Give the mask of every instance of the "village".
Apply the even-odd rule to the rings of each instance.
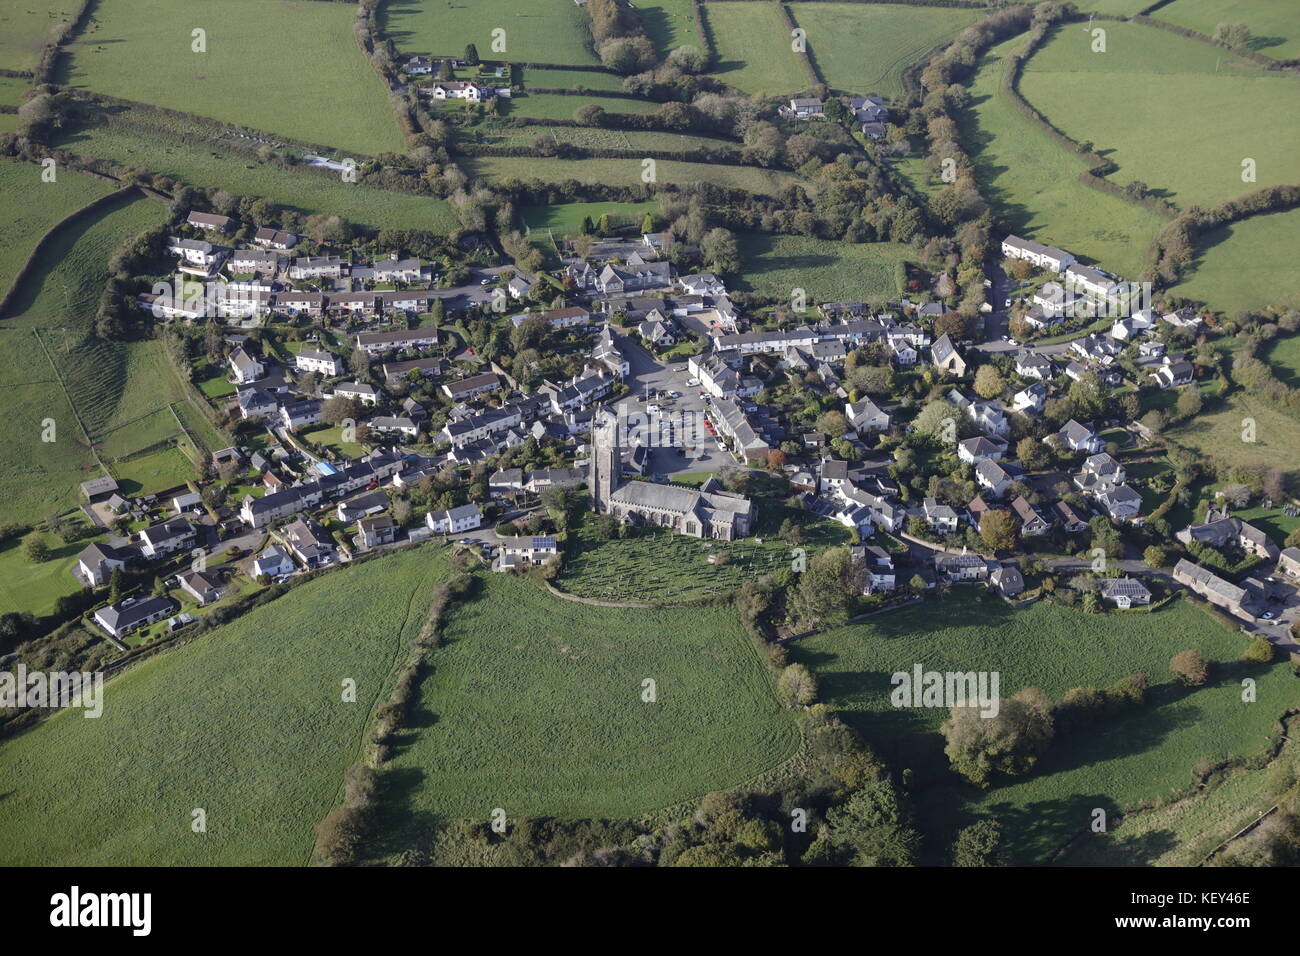
[[[956,584],[980,585],[1014,603],[1039,596],[1044,573],[1072,574],[1091,600],[1120,610],[1147,605],[1182,587],[1268,639],[1289,645],[1300,580],[1300,548],[1282,547],[1223,505],[1171,532],[1158,504],[1168,486],[1148,475],[1155,430],[1137,419],[1135,393],[1196,388],[1185,349],[1204,322],[1192,309],[1163,313],[1121,291],[1122,279],[1081,265],[1066,251],[1009,235],[1002,243],[1005,272],[1026,290],[1005,305],[1010,333],[976,345],[958,345],[939,301],[821,302],[803,322],[759,325],[740,313],[719,274],[678,270],[699,257],[666,232],[586,240],[553,275],[486,269],[475,287],[436,288],[437,265],[395,252],[370,263],[333,255],[294,257],[295,235],[259,228],[242,249],[216,243],[242,224],[192,210],[185,235],[167,239],[181,282],[201,279],[202,294],[143,295],[138,306],[160,322],[220,323],[231,394],[225,407],[242,441],[213,455],[207,481],[127,500],[108,476],[82,484],[86,515],[115,534],[81,553],[73,576],[105,595],[90,616],[108,638],[122,642],[181,628],[227,596],[233,577],[264,586],[436,535],[459,543],[500,572],[561,564],[566,536],[542,504],[575,501],[626,526],[729,542],[760,533],[759,508],[734,477],[749,471],[770,475],[808,519],[848,528],[863,595],[886,601]],[[481,359],[435,323],[412,325],[436,303],[503,325],[517,354],[530,347],[562,353],[570,377],[522,382],[518,362]],[[299,323],[305,332],[279,360],[256,330],[271,319]],[[1074,316],[1085,315],[1086,329],[1041,347],[1032,340]],[[545,308],[531,291],[542,285],[561,292]],[[128,596],[122,575],[141,582]]]

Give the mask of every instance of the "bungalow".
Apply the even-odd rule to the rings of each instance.
[[[315,349],[305,349],[295,355],[295,368],[300,371],[319,373],[326,377],[335,377],[341,375],[344,370],[344,363],[341,357],[333,353]]]
[[[1099,590],[1101,598],[1121,609],[1127,609],[1136,605],[1150,605],[1152,592],[1139,579],[1128,577],[1121,578],[1107,578],[1100,581]]]
[[[470,503],[464,505],[438,511],[431,511],[426,516],[426,524],[431,531],[436,534],[452,535],[479,528],[483,519],[478,504]]]
[[[435,346],[439,340],[436,328],[429,327],[410,330],[397,330],[382,332],[367,332],[357,333],[355,345],[370,354],[379,354],[392,350],[424,349]]]
[[[177,604],[169,598],[152,596],[144,598],[127,598],[116,604],[99,608],[94,615],[95,621],[99,627],[112,637],[117,638],[169,616],[178,608]]]
[[[433,61],[426,57],[416,55],[411,57],[406,63],[403,68],[404,72],[409,75],[428,75],[432,74],[434,68]]]
[[[1059,274],[1077,261],[1074,256],[1063,250],[1013,235],[1009,235],[1001,242],[1001,251],[1005,258],[1026,260],[1038,267],[1050,270]]]
[[[240,346],[231,353],[228,360],[234,377],[237,384],[248,384],[263,377],[265,372],[263,364]]]
[[[382,371],[386,382],[390,383],[408,377],[413,371],[423,377],[434,378],[444,374],[449,370],[450,364],[443,358],[430,357],[412,360],[386,363],[382,364]]]
[[[805,97],[803,98],[792,98],[789,102],[789,111],[795,118],[804,119],[823,115],[823,104],[821,99]]]
[[[182,574],[179,578],[181,589],[191,596],[201,605],[206,605],[221,599],[227,591],[220,578],[214,574],[204,571],[192,571]]]
[[[188,215],[186,225],[204,230],[224,233],[229,232],[238,227],[238,221],[223,215],[191,211]]]
[[[336,509],[336,513],[339,521],[345,524],[349,524],[361,518],[385,511],[389,507],[391,499],[383,489],[373,489],[349,499],[339,502]]]
[[[1088,524],[1078,513],[1072,505],[1063,500],[1053,503],[1052,508],[1056,519],[1067,534],[1075,534],[1087,530]]]
[[[188,520],[182,517],[175,517],[139,531],[140,549],[145,558],[155,558],[193,547],[197,539],[196,530]]]
[[[309,570],[330,565],[337,559],[337,549],[333,540],[317,523],[306,517],[299,517],[280,530],[280,537],[285,547]]]
[[[360,519],[357,524],[357,536],[360,546],[367,549],[394,542],[396,537],[399,527],[391,516],[384,514]]]
[[[419,424],[410,418],[403,416],[376,416],[368,421],[367,424],[371,431],[383,434],[400,434],[405,438],[413,440],[419,437]]]

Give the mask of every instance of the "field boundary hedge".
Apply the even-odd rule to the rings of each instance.
[[[826,85],[821,73],[808,49],[805,37],[805,47],[803,53],[797,55],[813,86]],[[800,30],[787,4],[782,0],[775,0],[775,4],[781,17],[784,21],[787,29],[792,37],[795,30]]]
[[[1169,22],[1149,17],[1140,13],[1129,18],[1130,22],[1156,27],[1227,50],[1266,69],[1275,70],[1297,62],[1293,60],[1283,61],[1272,58],[1253,50],[1230,45],[1214,39],[1213,37],[1198,31]]]
[[[75,210],[54,224],[38,238],[29,255],[16,273],[9,287],[0,299],[0,318],[6,317],[14,296],[20,286],[34,266],[38,258],[55,234],[84,217],[123,198],[137,188],[133,185],[127,185],[94,200]]]
[[[692,0],[692,8],[697,31],[705,54],[707,58],[705,73],[711,71],[716,63],[716,47],[710,27],[707,22],[707,18],[704,12],[704,0]]]

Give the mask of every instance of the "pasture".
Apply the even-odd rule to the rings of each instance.
[[[556,158],[510,157],[466,157],[457,163],[473,178],[500,181],[511,179],[562,182],[570,179],[585,183],[620,185],[642,184],[643,165],[640,159],[593,159],[569,160]],[[772,196],[778,195],[793,185],[806,187],[806,183],[787,171],[718,164],[657,160],[656,167],[657,183],[683,185],[701,182]]]
[[[510,0],[463,0],[446,4],[429,0],[391,0],[380,7],[380,31],[401,53],[460,57],[468,44],[475,44],[481,59],[554,64],[595,65],[600,62],[591,49],[589,20],[584,11],[571,0],[531,0],[526,5]],[[504,31],[504,49],[494,49],[493,45],[497,30]]]
[[[436,819],[485,818],[498,806],[513,820],[523,816],[632,817],[701,797],[705,792],[736,786],[791,757],[800,743],[793,715],[778,703],[771,678],[730,607],[650,610],[594,607],[553,597],[528,580],[505,574],[488,574],[477,595],[453,608],[413,709],[412,728],[400,734],[391,766],[392,788],[379,813],[394,849],[406,847]],[[656,702],[642,701],[644,680],[654,680]]]
[[[629,97],[605,97],[597,95],[528,94],[502,101],[499,105],[500,116],[555,120],[572,120],[577,110],[588,105],[598,105],[608,113],[641,114],[654,114],[661,105],[649,100],[634,99]]]
[[[457,227],[448,203],[435,197],[395,192],[342,181],[338,173],[286,169],[237,154],[214,137],[218,131],[205,123],[186,123],[149,110],[133,110],[112,114],[107,123],[67,130],[58,141],[58,148],[173,177],[202,188],[217,187],[236,196],[258,196],[302,215],[339,215],[350,222],[376,230],[384,228],[424,229],[445,234]]]
[[[971,89],[970,106],[961,112],[959,124],[964,146],[974,162],[976,179],[997,215],[1005,219],[1014,233],[1058,246],[1124,276],[1135,277],[1144,266],[1146,248],[1165,221],[1151,211],[1083,185],[1076,176],[1087,168],[1084,161],[1058,144],[1016,110],[1000,88],[1008,54],[1024,44],[1024,37],[1015,37],[994,47],[983,57]]]
[[[1247,45],[1254,51],[1279,60],[1300,59],[1300,24],[1294,8],[1274,0],[1176,0],[1154,12],[1154,18],[1212,35],[1219,23],[1244,23],[1249,27],[1251,37]]]
[[[815,669],[824,699],[863,734],[895,771],[912,768],[921,825],[927,836],[927,853],[942,856],[957,828],[985,815],[1001,819],[1017,863],[1043,863],[1058,844],[1087,826],[1091,809],[1101,805],[1110,813],[1191,785],[1193,767],[1201,757],[1249,756],[1261,751],[1279,716],[1300,699],[1296,683],[1285,665],[1246,665],[1238,661],[1247,641],[1183,598],[1155,612],[1090,614],[1038,603],[1015,611],[999,599],[960,589],[943,602],[930,601],[799,641],[791,656]],[[1079,731],[1059,735],[1035,771],[1025,778],[1001,778],[986,793],[961,782],[949,769],[938,727],[948,716],[947,708],[897,709],[889,703],[890,675],[920,663],[927,671],[998,671],[1003,698],[1032,685],[1056,700],[1074,686],[1106,686],[1138,671],[1149,675],[1154,685],[1146,705]],[[1168,660],[1189,647],[1224,665],[1208,686],[1188,693],[1169,683]],[[1242,704],[1240,681],[1246,675],[1258,682],[1258,704]]]
[[[584,89],[596,91],[622,91],[624,78],[617,74],[593,71],[538,68],[530,68],[523,70],[523,83],[526,89]]]
[[[78,591],[82,586],[70,573],[80,552],[91,542],[90,538],[63,544],[55,535],[45,534],[44,539],[50,548],[50,560],[37,564],[32,563],[23,552],[20,538],[14,538],[0,546],[0,607],[6,611],[27,611],[40,616],[52,613],[58,598]]]
[[[1292,388],[1300,386],[1300,335],[1283,333],[1272,340],[1262,351],[1262,356],[1271,366],[1276,377]]]
[[[42,182],[42,168],[38,165],[6,159],[0,162],[0,202],[4,209],[4,230],[0,232],[0,295],[7,291],[21,267],[42,235],[56,223],[77,209],[113,191],[112,184],[69,170],[57,171],[55,182]]]
[[[53,40],[59,28],[72,22],[79,5],[71,0],[5,0],[0,5],[0,69],[31,71],[37,64],[44,46]]]
[[[716,58],[712,74],[725,83],[745,92],[762,96],[781,96],[807,89],[812,83],[797,54],[793,53],[790,32],[773,4],[760,2],[710,2],[705,5],[705,16],[716,46]]]
[[[1199,237],[1196,257],[1172,291],[1177,295],[1205,303],[1211,308],[1226,313],[1300,301],[1300,278],[1293,267],[1300,257],[1300,209],[1250,217],[1205,233]]]
[[[1224,401],[1216,401],[1189,422],[1169,431],[1170,436],[1229,466],[1251,464],[1280,467],[1286,470],[1293,482],[1300,476],[1300,466],[1297,462],[1296,449],[1300,447],[1300,422],[1267,402],[1243,392],[1236,392]],[[1243,441],[1247,419],[1254,422],[1254,442]]]
[[[896,279],[896,264],[907,259],[910,251],[908,246],[890,242],[853,244],[809,237],[752,232],[738,234],[744,272],[735,284],[738,289],[788,300],[794,288],[804,288],[809,302],[860,300],[898,295],[900,291]]]
[[[1078,142],[1090,142],[1120,167],[1107,178],[1123,186],[1138,180],[1179,206],[1208,205],[1249,191],[1300,180],[1300,131],[1292,124],[1278,124],[1278,117],[1300,115],[1300,85],[1293,76],[1248,68],[1217,47],[1139,24],[1108,23],[1106,53],[1092,53],[1089,34],[1075,26],[1062,27],[1029,62],[1021,82],[1022,95],[1060,129]],[[1208,109],[1217,116],[1215,137],[1221,148],[1205,149],[1203,131],[1186,119]],[[1255,181],[1244,181],[1243,162],[1247,158],[1254,161]],[[1087,77],[1088,96],[1078,96],[1081,74]]]
[[[344,770],[357,760],[374,702],[386,694],[399,659],[425,620],[431,589],[445,572],[444,551],[426,546],[330,573],[189,643],[149,659],[106,683],[103,716],[89,721],[76,712],[62,712],[0,746],[0,772],[8,783],[0,827],[0,861],[5,865],[306,865],[313,845],[313,826],[339,801]],[[191,832],[191,812],[198,806],[207,812],[207,833]],[[343,703],[341,681],[356,680],[356,703]],[[81,768],[71,779],[67,767]]]
[[[812,58],[824,80],[835,92],[856,95],[876,94],[892,99],[902,94],[901,75],[905,68],[922,59],[932,50],[951,41],[966,27],[980,20],[984,12],[968,9],[846,2],[800,2],[789,5],[795,23],[806,31]]]
[[[266,3],[261,0],[212,0],[182,17],[161,17],[151,0],[117,0],[96,5],[91,18],[61,62],[60,83],[238,124],[304,141],[369,154],[403,150],[406,145],[381,79],[366,58],[354,34],[355,8],[349,4]],[[206,52],[192,51],[191,30],[206,30]]]
[[[681,46],[692,46],[704,51],[704,44],[697,31],[691,0],[640,0],[635,6],[641,22],[661,57],[665,57],[674,49]]]
[[[609,215],[612,226],[616,229],[628,227],[638,231],[646,213],[655,213],[658,207],[657,202],[634,203],[597,202],[593,203],[570,203],[555,205],[525,207],[522,212],[523,220],[530,230],[552,231],[558,238],[579,235],[584,218],[590,218],[593,224],[597,223],[602,215]]]

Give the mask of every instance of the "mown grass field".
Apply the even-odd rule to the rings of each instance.
[[[159,16],[157,6],[149,0],[115,0],[97,5],[88,26],[70,47],[58,80],[72,86],[222,120],[306,141],[368,154],[404,150],[405,144],[381,79],[366,58],[354,34],[355,8],[347,4],[266,3],[261,0],[210,0],[199,10],[179,16]],[[206,30],[206,53],[191,51],[191,30]]]
[[[56,171],[56,181],[51,183],[41,181],[42,166],[5,159],[0,162],[0,202],[3,206],[4,229],[0,233],[0,295],[8,289],[39,238],[53,225],[77,209],[113,191],[112,184],[69,170]]]
[[[554,120],[574,120],[574,113],[583,106],[598,105],[608,113],[639,114],[653,114],[661,105],[652,101],[621,97],[608,97],[596,95],[541,94],[525,94],[502,102],[498,108],[502,116]]]
[[[404,54],[428,54],[460,57],[468,44],[475,44],[481,59],[539,63],[595,65],[599,62],[590,47],[590,22],[584,11],[571,0],[532,0],[524,5],[511,0],[467,0],[454,4],[439,3],[434,0],[389,0],[380,9],[380,31]],[[493,50],[494,30],[504,30],[505,49]]]
[[[795,288],[804,288],[809,302],[858,300],[899,295],[895,274],[895,264],[908,258],[909,247],[895,243],[850,244],[808,237],[759,233],[743,233],[738,236],[744,270],[736,284],[739,289],[787,299]]]
[[[1174,0],[1174,2],[1153,12],[1154,18],[1189,28],[1211,36],[1219,23],[1245,23],[1251,32],[1250,48],[1267,56],[1282,60],[1300,58],[1300,21],[1293,6],[1276,0]]]
[[[390,228],[426,229],[440,234],[452,231],[457,225],[446,200],[389,191],[341,181],[341,176],[289,170],[243,158],[211,140],[212,129],[199,125],[190,127],[174,122],[164,126],[160,114],[129,110],[109,123],[67,131],[58,142],[59,147],[81,155],[96,157],[178,178],[198,187],[217,187],[238,196],[257,196],[304,215],[338,215],[350,221],[373,229]]]
[[[613,228],[628,226],[638,230],[646,213],[654,213],[658,207],[658,202],[634,203],[596,202],[592,203],[571,203],[555,205],[525,207],[522,212],[523,220],[531,230],[552,231],[556,237],[575,236],[580,233],[584,218],[589,217],[594,225],[602,215],[609,215]]]
[[[325,575],[185,646],[158,655],[105,684],[104,714],[95,721],[67,711],[0,745],[0,765],[7,793],[0,819],[0,860],[6,865],[306,865],[311,854],[314,825],[339,801],[344,769],[357,760],[373,702],[388,690],[397,660],[425,620],[431,589],[445,571],[444,552],[426,546]],[[207,811],[207,833],[191,832],[191,813],[197,807]],[[356,680],[356,703],[342,702],[342,680]]]
[[[697,31],[691,0],[642,0],[636,3],[636,9],[641,22],[662,57],[666,57],[673,49],[682,46],[692,46],[703,51],[704,44]]]
[[[573,535],[566,549],[563,567],[556,583],[562,590],[581,596],[599,599],[656,602],[683,601],[731,591],[747,581],[790,565],[794,557],[790,546],[776,535],[785,514],[779,505],[763,501],[755,537],[726,542],[698,539],[661,530],[651,531],[625,539],[601,540],[590,517]],[[827,520],[806,526],[805,548],[809,555],[826,548],[847,543],[849,535],[845,527]]]
[[[1293,267],[1300,257],[1300,209],[1246,218],[1203,234],[1199,238],[1196,259],[1173,290],[1177,295],[1208,304],[1213,309],[1228,313],[1296,302],[1300,297],[1300,278]]]
[[[580,87],[596,91],[622,91],[624,78],[616,74],[591,71],[537,68],[525,68],[523,74],[523,83],[526,89],[572,89]]]
[[[6,611],[27,611],[39,616],[52,613],[57,598],[80,590],[81,585],[70,573],[76,562],[76,557],[93,539],[85,539],[64,545],[55,535],[45,534],[44,539],[50,548],[51,558],[43,563],[33,564],[23,553],[20,539],[15,538],[0,546],[0,606]]]
[[[1265,187],[1300,180],[1300,132],[1294,124],[1279,123],[1280,117],[1300,114],[1300,83],[1292,76],[1253,68],[1213,46],[1152,27],[1126,23],[1106,24],[1106,53],[1093,53],[1090,34],[1074,25],[1059,29],[1028,63],[1021,82],[1021,94],[1058,128],[1079,142],[1091,142],[1120,167],[1107,178],[1123,186],[1139,180],[1180,206],[1203,205]],[[1204,149],[1204,130],[1187,118],[1207,113],[1217,116],[1214,137],[1220,148]],[[1243,159],[1256,161],[1256,181],[1243,182]],[[1086,77],[1088,96],[1079,97],[1080,81]]]
[[[477,596],[453,608],[413,712],[414,729],[404,732],[391,765],[393,786],[380,814],[399,849],[437,818],[486,818],[499,806],[512,820],[522,816],[631,817],[700,797],[708,791],[736,786],[792,756],[800,741],[792,715],[777,703],[772,680],[730,607],[652,610],[594,607],[553,597],[526,579],[491,573]],[[645,679],[655,681],[656,703],[641,700]]]
[[[1024,44],[1024,37],[1015,37],[991,49],[983,58],[971,89],[971,106],[962,112],[960,124],[964,146],[974,161],[977,181],[998,215],[1006,219],[1016,234],[1056,245],[1122,275],[1134,277],[1143,269],[1146,248],[1165,220],[1140,207],[1083,185],[1077,178],[1087,164],[1051,139],[1014,108],[1000,88],[1008,54]]]
[[[1263,350],[1262,356],[1271,366],[1276,377],[1291,387],[1300,386],[1300,335],[1284,333],[1273,339]],[[1300,220],[1295,225],[1300,229]]]
[[[1187,787],[1198,759],[1260,753],[1279,716],[1300,699],[1300,688],[1286,665],[1245,665],[1238,660],[1247,645],[1244,637],[1217,622],[1188,600],[1179,600],[1153,613],[1112,613],[1094,616],[1038,603],[1016,611],[997,599],[960,590],[942,603],[931,601],[799,641],[792,656],[816,669],[822,696],[866,737],[894,769],[913,769],[918,810],[932,862],[940,862],[957,828],[980,816],[998,817],[1018,863],[1043,863],[1057,846],[1088,825],[1092,808],[1101,806],[1111,813]],[[1144,708],[1060,737],[1029,777],[998,782],[986,792],[965,784],[949,771],[939,727],[947,716],[947,709],[896,709],[889,703],[891,673],[910,670],[918,663],[933,671],[997,671],[1002,697],[1034,685],[1056,700],[1074,686],[1106,686],[1134,672],[1146,672],[1156,686]],[[1168,660],[1186,648],[1196,648],[1208,659],[1224,662],[1220,675],[1204,688],[1184,693],[1169,683]],[[1258,703],[1243,704],[1239,682],[1248,675],[1258,682]]]
[[[15,70],[30,70],[34,68],[46,43],[52,41],[55,33],[62,24],[71,23],[79,5],[71,0],[3,0],[0,4],[0,68]]]
[[[793,52],[790,32],[773,4],[760,2],[708,2],[705,8],[705,15],[716,46],[716,59],[712,73],[720,80],[745,92],[765,96],[777,96],[805,90],[812,84],[798,54]]]
[[[812,57],[826,83],[836,92],[857,95],[877,94],[890,99],[902,93],[901,72],[935,48],[950,41],[963,29],[982,18],[983,12],[968,9],[846,2],[800,2],[789,5],[794,21],[806,31]]]
[[[613,185],[636,185],[642,183],[643,161],[635,159],[593,159],[573,160],[524,157],[467,157],[458,163],[471,177],[498,181],[513,178],[522,180],[537,179],[549,182],[561,182],[571,179],[586,183],[601,183]],[[690,184],[703,181],[726,187],[767,195],[778,195],[792,185],[808,186],[793,174],[783,171],[738,166],[660,160],[655,163],[658,183]]]

